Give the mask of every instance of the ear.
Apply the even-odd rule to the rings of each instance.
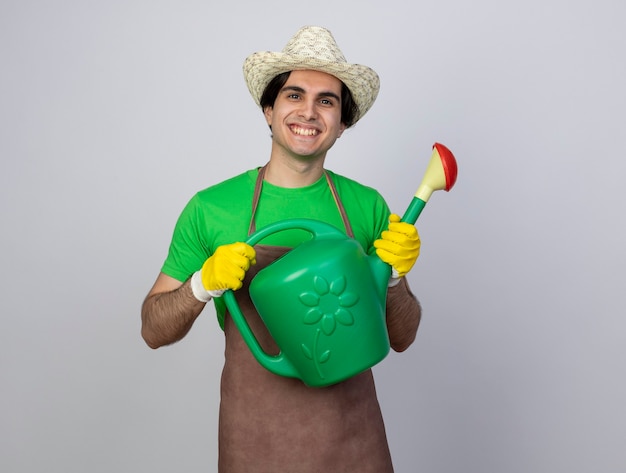
[[[340,129],[337,138],[340,138],[345,130],[347,129],[346,125],[342,122],[340,125]]]
[[[266,106],[263,111],[264,115],[266,119],[267,124],[271,127],[273,112],[273,108],[269,106]]]

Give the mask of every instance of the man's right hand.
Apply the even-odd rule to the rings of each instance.
[[[192,292],[197,300],[207,302],[213,297],[220,297],[227,289],[236,290],[242,287],[242,282],[248,269],[256,262],[256,254],[253,247],[242,242],[219,246],[213,255],[207,259],[200,270],[193,274],[191,281]]]
[[[142,335],[149,347],[154,348],[173,343],[183,338],[191,328],[194,322],[205,306],[197,302],[207,303],[213,297],[220,297],[226,289],[240,289],[245,275],[251,265],[256,263],[256,253],[252,247],[244,243],[235,243],[218,247],[213,255],[206,260],[201,269],[195,272],[190,279],[184,283],[163,273],[160,274],[142,305]],[[193,299],[187,295],[190,287]],[[181,293],[181,288],[186,291]]]
[[[201,278],[204,288],[208,291],[217,291],[230,289],[236,290],[242,287],[242,282],[249,267],[256,263],[256,254],[253,247],[245,243],[238,242],[231,244],[223,245],[218,247],[213,255],[206,260],[201,269]]]

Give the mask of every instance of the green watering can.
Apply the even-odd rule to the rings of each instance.
[[[338,383],[360,373],[382,361],[389,354],[390,347],[385,318],[386,297],[391,268],[375,255],[368,256],[359,243],[329,224],[310,219],[289,219],[271,224],[259,230],[248,238],[247,243],[253,246],[271,234],[290,229],[301,229],[310,232],[312,237],[263,269],[252,279],[249,289],[251,299],[261,318],[280,350],[277,355],[270,355],[263,350],[247,322],[235,298],[233,291],[226,291],[223,296],[234,322],[251,351],[260,364],[274,374],[299,379],[309,386],[322,387]],[[451,190],[457,178],[457,165],[453,154],[443,145],[435,143],[430,161],[421,184],[401,221],[414,224],[434,190]]]

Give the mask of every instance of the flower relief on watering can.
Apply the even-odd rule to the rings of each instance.
[[[331,350],[320,347],[320,338],[322,333],[327,336],[331,336],[335,332],[338,323],[345,326],[350,326],[354,324],[354,317],[349,308],[354,306],[360,298],[357,294],[346,291],[347,281],[346,276],[340,276],[331,281],[318,275],[313,277],[313,291],[305,291],[299,295],[299,299],[302,304],[310,308],[304,315],[303,322],[308,325],[319,324],[310,346],[304,343],[301,346],[305,357],[313,362],[320,378],[324,378],[320,365],[328,361],[331,355]]]

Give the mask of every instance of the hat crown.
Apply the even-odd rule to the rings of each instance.
[[[328,62],[345,63],[347,62],[330,31],[326,28],[314,26],[308,26],[300,29],[289,41],[283,49],[283,53],[290,56],[294,56],[315,58],[320,61]]]

